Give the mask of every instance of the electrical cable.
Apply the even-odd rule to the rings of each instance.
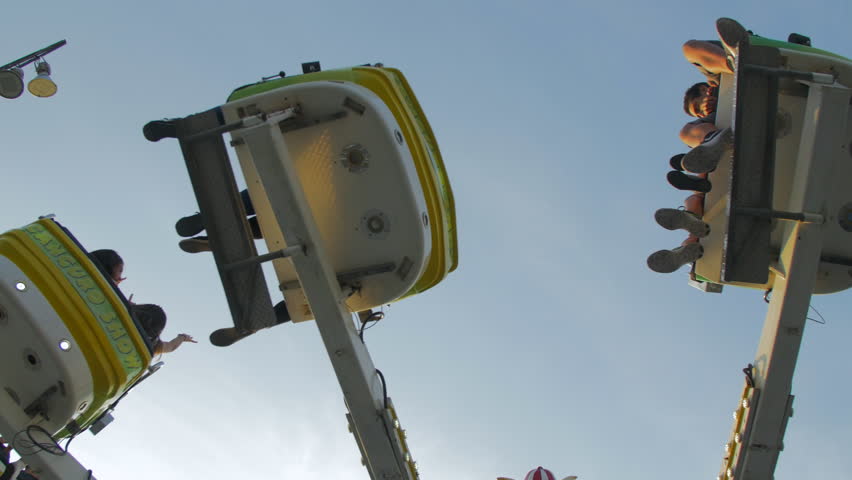
[[[67,454],[70,443],[75,437],[76,439],[77,434],[74,434],[70,436],[66,442],[64,449],[64,450]]]
[[[377,312],[372,312],[363,320],[359,329],[359,337],[363,344],[364,340],[364,331],[375,326],[376,323],[383,319],[385,315],[383,311],[379,311]],[[370,322],[374,325],[367,326]]]
[[[807,317],[807,319],[815,322],[816,323],[824,325],[826,324],[826,320],[822,315],[816,308],[811,305],[809,305],[809,309],[812,309],[816,314],[819,318],[819,320],[815,319],[816,318]]]
[[[746,382],[750,387],[754,387],[754,382],[753,371],[754,367],[750,362],[745,369],[742,370],[745,375],[746,379]]]
[[[384,377],[382,373],[379,369],[376,369],[376,372],[380,378],[382,383],[383,395],[383,399],[384,409],[387,410],[388,406],[387,385]]]
[[[23,430],[16,433],[12,440],[11,444],[16,451],[28,455],[43,451],[52,455],[59,456],[63,456],[67,453],[62,448],[44,428],[39,425],[29,425]],[[50,441],[48,442],[38,442],[33,435],[33,431],[46,436]],[[26,439],[18,437],[22,434],[26,434]]]
[[[813,310],[820,319],[813,318],[809,316],[806,317],[806,320],[810,320],[816,323],[824,325],[827,323],[826,319],[822,315],[813,305],[809,304],[809,309]],[[772,292],[772,287],[764,292],[763,300],[767,303],[770,303],[770,300]]]

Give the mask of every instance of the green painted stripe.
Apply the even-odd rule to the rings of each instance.
[[[852,63],[850,59],[828,51],[793,43],[752,35],[750,39],[752,45],[765,46],[779,48],[807,53],[832,57]]]
[[[226,102],[231,102],[254,95],[276,89],[280,87],[308,82],[323,81],[327,80],[332,81],[348,81],[356,83],[351,68],[327,70],[308,74],[297,75],[271,80],[261,82],[244,86],[234,90],[228,98]]]

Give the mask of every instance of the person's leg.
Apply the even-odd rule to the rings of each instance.
[[[655,252],[648,257],[647,264],[651,270],[660,273],[671,273],[677,270],[682,266],[694,262],[703,256],[703,249],[698,240],[708,235],[711,227],[700,219],[703,214],[704,200],[704,194],[695,194],[686,198],[684,202],[685,210],[671,209],[660,209],[655,214],[655,218],[660,225],[670,230],[679,229],[686,229],[690,234],[682,243],[680,247],[670,250],[662,250]]]
[[[222,347],[230,345],[257,332],[254,330],[239,330],[234,327],[227,327],[216,330],[212,332],[209,338],[213,345]],[[291,320],[284,301],[282,301],[273,306],[276,319],[276,323],[271,326],[274,326],[288,322]]]
[[[212,251],[209,242],[208,237],[204,236],[197,236],[195,237],[189,238],[181,240],[178,245],[180,249],[188,253],[196,253]]]
[[[739,46],[747,46],[750,44],[749,33],[744,27],[735,20],[723,17],[716,20],[716,29],[728,55],[735,56]]]
[[[724,73],[733,73],[727,62],[725,49],[716,44],[705,41],[697,40],[689,40],[683,44],[683,54],[687,61],[695,65],[712,81],[712,76]]]
[[[250,230],[254,239],[262,239],[263,237],[262,233],[260,229],[259,222],[256,216],[253,216],[247,219],[249,224]]]
[[[733,132],[729,127],[724,129],[712,131],[706,135],[703,142],[692,149],[684,156],[681,162],[683,169],[688,172],[698,174],[711,172],[715,170],[720,160],[726,155],[730,154],[733,144]]]
[[[668,172],[667,177],[668,182],[675,188],[681,190],[687,190],[705,193],[710,191],[712,186],[708,180],[699,175],[690,175],[677,170]]]
[[[694,243],[698,243],[700,240],[700,238],[694,235],[689,235],[681,244],[681,246],[686,246],[687,244]]]
[[[648,267],[652,270],[659,273],[671,273],[677,270],[684,265],[695,262],[703,256],[703,247],[698,243],[686,243],[686,244],[671,250],[661,250],[653,253],[648,257],[647,262]]]
[[[679,134],[680,139],[688,146],[692,148],[699,146],[709,134],[718,130],[714,123],[704,122],[692,121],[683,126]]]
[[[684,200],[684,204],[685,210],[695,215],[700,218],[703,217],[704,211],[704,205],[705,195],[701,193],[698,193],[691,195]]]
[[[655,221],[662,227],[668,230],[675,230],[682,229],[687,231],[691,235],[700,238],[706,237],[710,232],[710,227],[700,217],[689,211],[670,208],[664,208],[655,211]]]
[[[202,232],[205,228],[203,220],[199,212],[182,218],[177,221],[175,228],[178,234],[183,237],[192,237]],[[247,190],[243,189],[240,193],[241,199],[247,216],[252,218],[256,213]],[[258,220],[254,219],[255,225],[251,225],[254,238],[262,238],[259,232],[259,227],[256,223]],[[250,223],[253,220],[249,219]]]
[[[192,237],[202,232],[205,227],[200,213],[195,213],[195,214],[181,218],[175,223],[175,229],[179,236],[184,237]]]
[[[291,318],[287,309],[285,301],[282,301],[274,305],[274,310],[276,318],[276,325],[287,322],[291,320]]]
[[[178,245],[184,251],[188,253],[198,253],[211,251],[208,236],[196,236],[181,240]],[[247,219],[252,235],[254,239],[263,239],[258,221],[256,217],[251,217]]]
[[[252,216],[256,214],[255,210],[247,189],[245,189],[240,192],[242,202],[247,216]]]

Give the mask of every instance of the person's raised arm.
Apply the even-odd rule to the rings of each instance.
[[[174,351],[184,342],[197,343],[190,335],[181,333],[171,340],[167,342],[161,342],[158,346],[155,353],[158,354],[166,353],[170,353]]]

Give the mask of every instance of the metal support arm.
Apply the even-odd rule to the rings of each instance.
[[[792,222],[787,224],[780,259],[781,272],[776,277],[772,295],[754,364],[753,388],[761,396],[748,399],[748,407],[743,410],[742,426],[750,426],[747,437],[735,429],[729,446],[741,442],[741,452],[724,465],[720,480],[772,480],[781,449],[787,422],[792,413],[792,381],[820,259],[825,225],[818,223]],[[844,155],[843,140],[846,129],[850,90],[838,84],[808,83],[809,92],[796,167],[795,180],[787,208],[791,212],[823,212],[826,199],[825,185],[829,185],[834,165]]]
[[[394,427],[386,422],[386,400],[383,385],[366,347],[358,336],[350,314],[345,306],[345,297],[339,286],[337,277],[329,262],[317,227],[280,128],[274,121],[235,132],[247,145],[287,245],[302,245],[306,254],[289,257],[296,269],[301,285],[310,305],[349,409],[352,428],[364,457],[365,464],[373,480],[413,480],[404,456],[391,434]]]

